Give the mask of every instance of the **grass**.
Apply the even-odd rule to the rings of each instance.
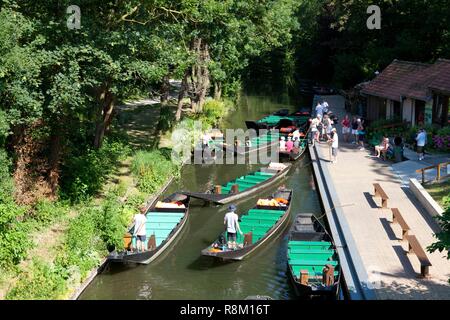
[[[424,186],[426,190],[427,190],[434,200],[436,200],[443,208],[445,205],[444,197],[448,197],[450,194],[450,180],[448,180],[440,183],[429,184]]]

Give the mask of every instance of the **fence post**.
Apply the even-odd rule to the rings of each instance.
[[[437,167],[437,180],[440,181],[441,177],[441,164],[438,164]]]

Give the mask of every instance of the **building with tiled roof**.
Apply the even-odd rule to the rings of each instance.
[[[428,64],[413,62],[395,60],[387,67],[372,81],[364,85],[361,92],[367,99],[366,116],[368,120],[387,119],[396,117],[415,125],[433,124],[443,125],[447,125],[449,120],[450,77],[450,60],[440,59],[433,64]]]

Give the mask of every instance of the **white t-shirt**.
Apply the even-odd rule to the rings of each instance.
[[[422,147],[424,147],[426,143],[427,137],[426,133],[424,132],[422,132],[418,134],[416,139],[417,143],[417,146]]]
[[[323,106],[319,104],[318,106],[317,104],[315,111],[316,109],[316,115],[321,115],[322,117],[323,113]]]
[[[281,150],[284,150],[286,147],[286,141],[284,140],[280,140],[279,146]]]
[[[135,223],[134,230],[134,235],[138,235],[141,236],[146,235],[146,222],[147,220],[145,215],[141,214],[136,214],[134,217],[134,225]]]
[[[298,138],[299,140],[300,136],[300,131],[299,130],[295,130],[293,133],[293,138]]]
[[[232,212],[228,212],[225,216],[224,220],[224,224],[225,222],[227,226],[227,232],[232,233],[237,233],[237,226],[236,228],[238,221],[238,216],[236,213]]]
[[[338,142],[339,140],[338,135],[336,132],[333,136],[332,148],[336,148],[337,150],[338,146]]]
[[[314,118],[311,123],[311,130],[312,132],[316,132],[318,130],[317,127],[320,122],[320,120],[316,118]]]

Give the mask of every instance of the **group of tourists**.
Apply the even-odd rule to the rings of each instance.
[[[300,147],[300,142],[301,134],[299,129],[298,128],[292,133],[292,137],[290,134],[287,138],[283,136],[280,138],[279,145],[279,150],[281,151],[285,151],[289,153],[292,151],[298,150]]]
[[[314,143],[321,143],[322,140],[328,143],[331,149],[331,157],[332,155],[331,163],[337,163],[337,158],[339,143],[339,137],[337,133],[337,130],[334,126],[335,124],[333,120],[330,116],[329,104],[325,101],[319,101],[315,109],[315,117],[310,120],[310,139],[314,145]]]
[[[350,118],[347,114],[341,122],[342,128],[342,132],[345,142],[348,143],[351,141],[351,143],[357,145],[362,152],[366,149],[364,143],[366,132],[365,123],[364,119],[354,116],[351,121]]]

